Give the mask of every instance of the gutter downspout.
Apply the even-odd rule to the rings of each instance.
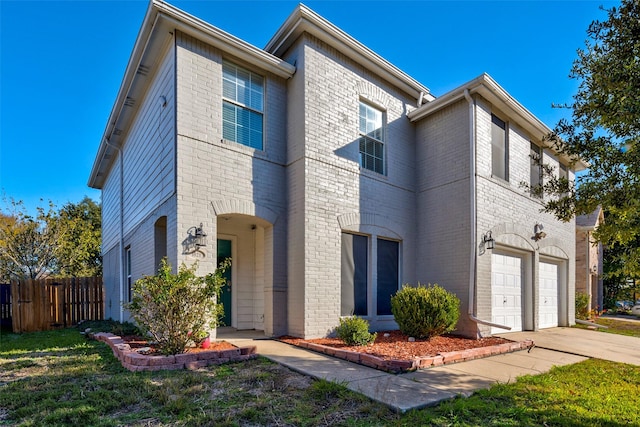
[[[592,308],[592,295],[591,276],[590,253],[591,241],[590,243],[591,235],[591,231],[587,231],[586,234],[587,243],[586,248],[586,276],[585,289],[589,299],[588,304],[588,311],[591,312]]]
[[[477,231],[477,209],[476,186],[476,149],[475,126],[475,102],[470,95],[469,89],[464,89],[464,96],[469,105],[469,123],[470,145],[470,197],[471,239],[470,252],[469,275],[468,317],[468,318],[475,323],[508,330],[511,330],[511,327],[494,323],[477,318],[474,311],[476,288],[476,249],[477,241],[476,237]]]
[[[123,153],[121,148],[112,144],[108,139],[104,139],[107,145],[117,150],[119,154],[120,172],[119,194],[120,210],[119,232],[120,234],[119,245],[120,257],[119,268],[120,272],[119,277],[119,301],[120,305],[119,312],[120,313],[119,320],[121,323],[124,321],[122,304],[124,301],[124,265],[125,261],[124,256],[124,224],[123,215],[124,211],[123,202],[123,187],[124,183],[123,162]]]

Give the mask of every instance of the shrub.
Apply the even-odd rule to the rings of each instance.
[[[336,330],[336,335],[348,345],[353,346],[362,346],[367,345],[375,341],[377,334],[375,333],[371,334],[369,331],[369,325],[366,320],[356,316],[350,317],[340,318],[340,323]]]
[[[590,314],[588,308],[589,301],[589,297],[586,293],[582,292],[576,292],[575,297],[575,315],[577,319],[583,320],[587,320]]]
[[[418,287],[405,286],[391,298],[391,308],[395,319],[402,333],[415,338],[431,338],[454,330],[459,317],[459,310],[460,300],[453,294],[436,284],[426,287],[418,283]]]
[[[173,274],[170,266],[164,258],[156,275],[143,277],[134,283],[132,301],[125,305],[142,331],[149,334],[158,344],[159,350],[164,354],[174,354],[183,353],[194,340],[207,335],[208,330],[216,327],[223,312],[222,304],[217,303],[222,288],[226,282],[223,274],[230,264],[230,259],[223,262],[214,273],[201,277],[195,275],[197,264],[187,267],[182,263],[177,274]]]

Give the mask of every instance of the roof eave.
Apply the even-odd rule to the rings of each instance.
[[[164,48],[166,41],[177,30],[203,41],[223,51],[232,53],[236,57],[247,62],[255,64],[266,71],[283,78],[290,78],[295,72],[294,66],[273,55],[219,29],[160,0],[152,0],[148,8],[128,63],[115,101],[108,119],[88,181],[88,185],[93,188],[101,189],[112,160],[107,154],[115,149],[109,146],[106,141],[111,141],[112,145],[120,146],[123,141],[112,141],[113,134],[118,125],[128,123],[136,109],[125,105],[128,98],[137,98],[130,93],[134,90],[143,92],[146,86],[144,73],[139,73],[140,67],[147,57],[152,64]]]
[[[529,133],[532,137],[542,140],[553,131],[515,99],[494,80],[488,74],[484,73],[467,83],[462,85],[412,111],[406,115],[413,123],[445,107],[465,98],[465,91],[468,90],[470,95],[478,94],[509,116],[508,117]],[[572,165],[575,171],[586,169],[589,165],[582,160],[575,161],[566,156],[560,156]]]
[[[319,15],[303,4],[299,4],[274,35],[265,47],[265,51],[277,56],[282,57],[293,43],[305,32],[321,40],[384,79],[393,84],[417,100],[421,95],[428,100],[432,99],[429,89],[374,52],[330,22]]]

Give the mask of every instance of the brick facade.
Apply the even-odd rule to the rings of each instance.
[[[154,272],[157,255],[158,219],[166,217],[166,254],[172,265],[197,261],[200,274],[213,271],[217,261],[217,238],[233,242],[232,292],[229,307],[232,327],[263,330],[267,336],[287,334],[307,338],[329,335],[341,316],[341,233],[352,233],[369,237],[367,300],[371,327],[378,330],[396,328],[392,315],[376,315],[377,270],[375,257],[378,238],[399,242],[399,284],[437,283],[457,294],[462,304],[458,333],[469,336],[490,333],[489,327],[476,321],[492,319],[491,262],[487,252],[476,248],[483,234],[491,230],[500,250],[525,254],[527,288],[525,329],[536,329],[536,272],[541,258],[562,266],[560,324],[573,324],[574,243],[573,223],[563,224],[540,212],[541,203],[518,184],[529,179],[529,145],[543,127],[533,116],[526,116],[506,93],[496,98],[485,89],[502,90],[487,76],[469,83],[468,88],[457,89],[437,100],[421,85],[305,7],[299,6],[263,51],[208,26],[196,28],[182,18],[184,13],[164,3],[152,3],[149,14],[158,16],[159,24],[138,36],[149,41],[132,54],[159,68],[149,73],[147,85],[131,85],[152,106],[163,100],[162,115],[130,111],[131,130],[100,149],[92,175],[91,184],[102,189],[105,217],[105,274],[112,317],[118,317],[120,247],[132,247],[134,279]],[[264,78],[263,150],[257,150],[222,138],[222,64],[225,60]],[[360,167],[359,106],[361,102],[384,112],[384,174]],[[491,176],[490,114],[498,111],[509,123],[509,182]],[[190,250],[188,230],[200,224],[208,236],[207,246]],[[124,155],[125,183],[121,194],[119,163],[106,160],[116,142]],[[536,243],[531,240],[534,225],[543,223],[548,237]],[[124,200],[125,235],[118,234],[121,195]],[[544,160],[557,165],[555,154],[546,151]],[[132,152],[150,155],[128,159]]]

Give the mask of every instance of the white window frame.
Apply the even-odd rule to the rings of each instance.
[[[386,112],[378,107],[361,100],[359,103],[359,159],[360,167],[382,175],[386,175]],[[380,120],[380,126],[375,128],[370,129],[369,112],[379,114]],[[380,156],[371,153],[366,150],[367,145],[373,146],[380,145]],[[378,160],[380,163],[380,167],[375,166]],[[364,106],[365,112],[364,118],[362,112]],[[365,150],[362,149],[364,144]],[[363,126],[363,119],[364,121],[364,129]]]
[[[264,137],[265,119],[264,115],[265,95],[265,88],[266,78],[260,75],[228,61],[223,61],[222,68],[222,97],[223,103],[222,125],[223,139],[234,142],[258,150],[263,151],[264,147]],[[224,108],[226,103],[238,111],[245,111],[259,116],[261,120],[260,137],[260,143],[258,147],[250,144],[251,138],[244,143],[238,136],[238,130],[239,126],[237,116],[233,122],[225,120]],[[238,93],[240,86],[251,94],[256,92],[255,88],[259,88],[258,95],[256,99],[256,103],[252,103],[253,97],[249,96],[249,100],[250,104],[246,104],[243,100],[239,99]],[[235,85],[235,97],[225,96],[225,88],[227,84]],[[225,69],[231,68],[235,73],[235,82],[225,78]],[[232,123],[234,136],[232,137],[225,137],[225,133],[226,123]],[[239,85],[238,73],[248,74],[249,81],[242,81],[244,85]],[[249,128],[249,133],[255,129]]]

